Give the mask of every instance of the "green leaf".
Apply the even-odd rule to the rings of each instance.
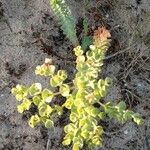
[[[99,88],[99,93],[101,97],[105,97],[107,93],[107,90],[105,85],[105,81],[101,79],[98,81],[97,87]]]
[[[117,108],[114,107],[116,106],[112,106],[114,105],[110,102],[106,103],[104,106],[104,110],[107,115],[111,118],[116,118],[116,116],[117,116],[119,112],[118,112]]]
[[[78,109],[77,109],[74,111],[72,108],[72,112],[75,112],[77,114],[78,114],[79,119],[81,116],[82,118],[85,113],[84,108],[79,106]]]
[[[39,114],[42,118],[43,117],[47,115],[46,112],[45,108],[43,107],[42,106],[39,110]]]
[[[39,103],[38,108],[39,109],[44,107],[46,110],[46,108],[48,105],[44,102],[43,101]]]
[[[68,109],[72,109],[71,108],[73,104],[73,97],[71,96],[69,96],[66,101],[63,105],[64,106]]]
[[[89,149],[93,149],[95,145],[90,141],[88,143],[88,147]]]
[[[17,94],[16,96],[16,100],[21,101],[22,101],[24,97],[23,94]]]
[[[132,114],[133,116],[134,112],[129,110],[126,110],[123,115],[123,117],[125,121],[133,119],[132,118]]]
[[[46,111],[48,117],[53,111],[52,106],[51,108],[48,104],[47,107]]]
[[[56,105],[55,104],[55,109],[58,115],[62,115],[63,111],[63,110],[62,106]]]
[[[23,113],[25,110],[29,110],[31,103],[32,103],[29,99],[25,98],[23,101],[23,103],[17,106],[17,109],[19,113]]]
[[[117,107],[119,111],[125,110],[126,108],[127,107],[125,102],[123,101],[122,101],[118,103],[116,107],[116,109]]]
[[[92,59],[92,52],[91,51],[87,51],[86,54],[86,56],[88,61]]]
[[[39,107],[39,115],[42,117],[47,116],[45,117],[49,117],[53,110],[50,106],[46,104],[41,102],[38,107]]]
[[[92,138],[92,142],[94,145],[102,147],[102,144],[99,137],[97,136],[96,136]]]
[[[65,133],[69,133],[73,132],[76,128],[76,126],[72,123],[69,124],[64,127],[64,131]]]
[[[106,116],[105,112],[100,112],[98,115],[98,117],[102,120],[104,120]]]
[[[101,97],[105,97],[107,93],[107,91],[102,89],[99,89],[99,93]]]
[[[93,128],[89,122],[87,124],[86,121],[82,128],[82,130],[88,130],[89,131],[93,129]]]
[[[24,111],[25,110],[23,105],[21,104],[17,106],[17,110],[19,113],[23,113]]]
[[[133,119],[134,121],[135,122],[138,124],[136,125],[142,125],[144,122],[145,121],[141,118],[135,118]]]
[[[140,115],[139,113],[136,113],[132,115],[133,121],[139,125],[140,125],[144,123],[144,121]]]
[[[60,92],[62,96],[67,97],[69,96],[70,91],[70,87],[66,84],[62,84],[59,89],[59,93]]]
[[[100,66],[102,66],[103,63],[101,64],[102,63],[98,64],[101,60],[102,60],[101,55],[100,56],[98,52],[94,52],[93,50],[92,54],[92,58],[94,62],[95,62],[97,67]],[[95,65],[94,64],[94,66],[95,66]]]
[[[83,54],[83,49],[82,51],[81,46],[76,46],[78,47],[74,48],[75,55],[78,56],[82,56]]]
[[[41,101],[42,100],[40,96],[34,96],[33,98],[33,102],[37,107],[40,103]]]
[[[55,72],[55,66],[53,65],[49,65],[47,69],[45,74],[48,76],[52,76]]]
[[[105,81],[101,79],[100,79],[97,84],[98,88],[100,89],[105,85]]]
[[[47,119],[45,123],[45,127],[48,128],[54,127],[54,122],[52,121],[53,120]]]
[[[84,139],[88,139],[89,137],[89,131],[85,129],[86,130],[81,131],[81,135]]]
[[[30,106],[32,103],[29,99],[26,98],[24,99],[22,104],[24,104],[25,109],[28,110],[29,110]]]
[[[99,88],[96,87],[94,90],[94,96],[97,101],[100,101],[98,100],[102,97],[101,96],[99,92]]]
[[[96,126],[95,133],[95,134],[100,135],[102,135],[104,132],[103,128],[101,127],[103,126]]]
[[[85,56],[81,55],[83,56],[78,56],[76,59],[76,63],[79,64],[80,63],[84,63],[85,61]]]
[[[76,85],[79,90],[79,91],[85,88],[86,85],[84,79],[83,79],[80,77],[76,78],[74,81],[75,86]]]
[[[44,69],[40,66],[38,65],[35,70],[35,74],[38,75],[39,75],[43,76],[45,73]]]
[[[92,108],[90,111],[91,116],[96,117],[99,113],[99,109],[95,108]]]
[[[110,86],[112,83],[112,79],[108,77],[106,77],[105,82],[105,86]]]
[[[95,89],[95,80],[89,80],[87,86],[92,87],[90,88]]]
[[[16,88],[12,88],[11,91],[11,92],[13,95],[17,95],[18,91]]]
[[[32,97],[33,96],[40,94],[42,90],[42,87],[40,83],[36,83],[32,84],[32,85],[29,89],[29,93]]]
[[[82,41],[82,49],[84,50],[88,49],[86,48],[88,47],[92,44],[93,40],[94,39],[90,36],[85,36]]]
[[[73,132],[71,133],[67,133],[64,138],[63,141],[63,145],[69,145],[71,142],[74,135],[73,136]]]
[[[108,113],[107,113],[110,118],[116,118],[117,120],[118,110],[117,112],[116,108],[109,108],[108,111]]]
[[[42,92],[42,99],[46,102],[50,103],[52,100],[54,96],[54,93],[51,91],[47,89],[44,89]]]
[[[70,115],[70,119],[72,122],[76,122],[78,119],[78,115],[77,114],[72,112]]]
[[[26,87],[22,85],[18,85],[20,84],[16,85],[16,88],[18,92],[26,93],[25,92],[27,91],[27,87]]]
[[[66,146],[71,144],[71,139],[66,139],[63,141],[63,145],[65,145]]]
[[[11,89],[11,93],[15,96],[18,101],[22,101],[24,97],[25,98],[28,94],[27,89],[27,87],[23,86],[18,84],[16,87],[17,88],[13,88]]]
[[[79,144],[74,144],[72,150],[80,150],[80,148]]]
[[[98,73],[96,69],[92,67],[90,68],[89,68],[87,72],[87,76],[94,78],[97,78],[98,77]]]
[[[91,116],[88,116],[88,119],[90,123],[94,126],[97,126],[98,122],[98,121],[95,117]]]
[[[92,106],[89,106],[85,108],[85,111],[90,115],[94,117],[96,117],[99,113],[99,109],[96,108]]]
[[[50,80],[50,84],[52,87],[56,87],[61,85],[62,83],[62,79],[57,75],[53,76],[52,77]]]
[[[83,147],[83,141],[82,137],[77,136],[79,137],[74,137],[73,142],[73,144],[77,146],[78,144],[79,148],[81,148]]]
[[[57,75],[63,82],[66,78],[67,80],[67,72],[64,70],[60,70],[57,72]]]
[[[85,98],[79,97],[75,99],[73,104],[77,107],[80,106],[80,107],[84,107],[86,103],[84,102]]]
[[[88,121],[87,118],[83,118],[79,120],[79,127],[82,127],[86,122],[88,125]]]
[[[28,123],[29,123],[29,126],[33,128],[40,122],[40,119],[38,115],[37,114],[32,116],[31,117]]]
[[[47,58],[46,57],[45,62],[43,65],[39,66],[36,67],[35,74],[37,75],[46,76],[50,76],[54,74],[55,72],[55,67],[56,66],[52,65],[51,66],[52,60]]]

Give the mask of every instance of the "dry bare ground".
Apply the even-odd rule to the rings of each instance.
[[[17,84],[24,84],[29,85],[34,82],[40,82],[44,85],[48,85],[47,80],[35,76],[34,71],[35,67],[43,62],[46,57],[52,58],[56,66],[67,70],[69,74],[69,80],[73,79],[75,68],[74,69],[75,63],[73,62],[74,56],[72,52],[72,45],[69,41],[63,34],[58,23],[49,7],[49,0],[0,0],[0,150],[62,150],[71,149],[68,147],[63,147],[61,143],[64,134],[63,132],[63,128],[67,121],[68,114],[56,119],[56,128],[54,129],[48,130],[39,125],[36,129],[32,129],[28,126],[27,121],[30,115],[30,111],[23,115],[19,114],[16,110],[17,103],[15,99],[10,93],[10,89]],[[95,150],[150,150],[150,0],[102,0],[89,1],[88,5],[86,5],[86,0],[67,0],[67,3],[73,11],[77,21],[78,38],[82,37],[82,34],[78,34],[82,31],[82,21],[84,17],[88,18],[91,27],[95,28],[99,26],[105,26],[111,31],[112,37],[112,45],[108,52],[105,60],[105,64],[103,68],[103,76],[108,76],[112,78],[114,82],[112,87],[109,89],[109,93],[105,100],[106,101],[111,100],[117,102],[123,99],[128,105],[128,107],[142,114],[145,121],[144,125],[138,126],[131,122],[120,124],[112,120],[107,120],[102,123],[106,132],[104,135],[103,148],[95,148]],[[82,149],[87,150],[86,146]]]

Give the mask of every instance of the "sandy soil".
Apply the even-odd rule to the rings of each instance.
[[[28,113],[23,115],[18,113],[16,110],[17,103],[15,99],[10,93],[10,89],[17,84],[24,84],[29,85],[34,82],[41,82],[43,85],[47,83],[45,79],[35,76],[34,71],[35,67],[43,62],[46,57],[52,58],[56,66],[67,70],[69,74],[69,81],[73,78],[75,69],[73,61],[70,61],[75,57],[72,53],[72,45],[68,39],[63,34],[54,15],[50,9],[48,0],[0,0],[0,150],[62,150],[71,149],[68,147],[63,147],[61,143],[63,135],[63,126],[67,123],[64,116],[61,118],[56,119],[56,126],[55,130],[48,130],[40,126],[32,130],[28,125],[27,122],[29,115]],[[87,17],[91,26],[94,28],[104,25],[111,30],[112,36],[112,45],[108,52],[103,69],[103,76],[110,76],[114,81],[113,86],[109,89],[109,93],[105,100],[106,101],[111,100],[117,102],[121,99],[125,100],[129,107],[130,108],[142,114],[145,121],[144,125],[140,126],[140,127],[131,122],[128,122],[122,125],[112,120],[107,120],[103,122],[106,133],[104,136],[104,148],[95,148],[95,150],[150,150],[150,67],[150,0],[117,0],[91,1],[88,6],[85,7],[84,0],[67,0],[67,3],[70,7],[77,20],[78,26],[78,30],[80,30],[80,20],[85,17]],[[88,150],[85,146],[83,149]]]

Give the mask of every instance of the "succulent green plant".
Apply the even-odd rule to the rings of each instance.
[[[78,39],[76,35],[76,21],[72,14],[71,10],[70,10],[69,6],[66,5],[65,0],[50,0],[50,4],[52,9],[56,16],[61,26],[61,30],[62,29],[64,33],[67,37],[73,44],[73,45],[77,46],[79,42],[78,43]]]
[[[82,39],[82,43],[81,46],[83,50],[85,50],[91,45],[92,45],[93,40],[92,36],[88,35],[89,29],[89,23],[87,19],[85,18],[84,17],[83,24],[83,31],[84,35]]]
[[[76,20],[74,16],[73,16],[71,11],[69,7],[68,5],[67,7],[65,0],[50,0],[50,5],[58,20],[60,25],[61,25],[61,28],[66,36],[72,43],[75,46],[79,45],[79,43],[76,33]],[[92,36],[87,35],[89,28],[88,20],[85,18],[84,17],[83,25],[83,29],[84,35],[82,39],[81,45],[83,50],[84,50],[89,47],[92,43]]]
[[[80,45],[73,49],[76,56],[76,74],[72,84],[66,82],[67,76],[67,72],[64,70],[60,70],[56,71],[55,67],[52,63],[52,59],[46,59],[44,64],[36,67],[35,73],[38,75],[43,76],[50,78],[50,84],[52,91],[48,88],[42,88],[42,85],[39,83],[34,83],[29,87],[18,85],[11,90],[12,94],[15,95],[18,101],[22,102],[17,108],[18,112],[22,113],[27,110],[30,110],[31,105],[35,105],[39,111],[30,118],[29,123],[30,127],[35,127],[38,123],[43,123],[47,129],[48,128],[54,127],[53,116],[57,114],[62,115],[64,107],[68,109],[70,113],[69,117],[70,121],[64,128],[65,136],[63,140],[63,145],[68,145],[72,144],[72,150],[78,150],[82,148],[85,143],[91,149],[95,146],[102,146],[102,136],[104,132],[103,128],[99,122],[107,117],[113,118],[123,123],[129,120],[133,120],[135,122],[139,125],[143,123],[143,120],[139,114],[127,109],[126,103],[122,101],[117,104],[113,104],[111,101],[106,103],[102,103],[101,99],[106,96],[108,88],[113,81],[108,77],[104,79],[99,79],[99,73],[101,72],[101,68],[103,64],[103,59],[105,58],[105,54],[110,44],[110,32],[103,27],[95,31],[93,39],[93,45],[91,45],[89,50],[85,54]],[[66,98],[66,101],[61,105],[56,105],[51,103],[56,95],[60,95]],[[99,104],[99,108],[95,107],[94,103],[95,104]]]

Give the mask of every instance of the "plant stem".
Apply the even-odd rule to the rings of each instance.
[[[100,104],[103,108],[104,106],[104,104],[100,102],[97,103]]]

